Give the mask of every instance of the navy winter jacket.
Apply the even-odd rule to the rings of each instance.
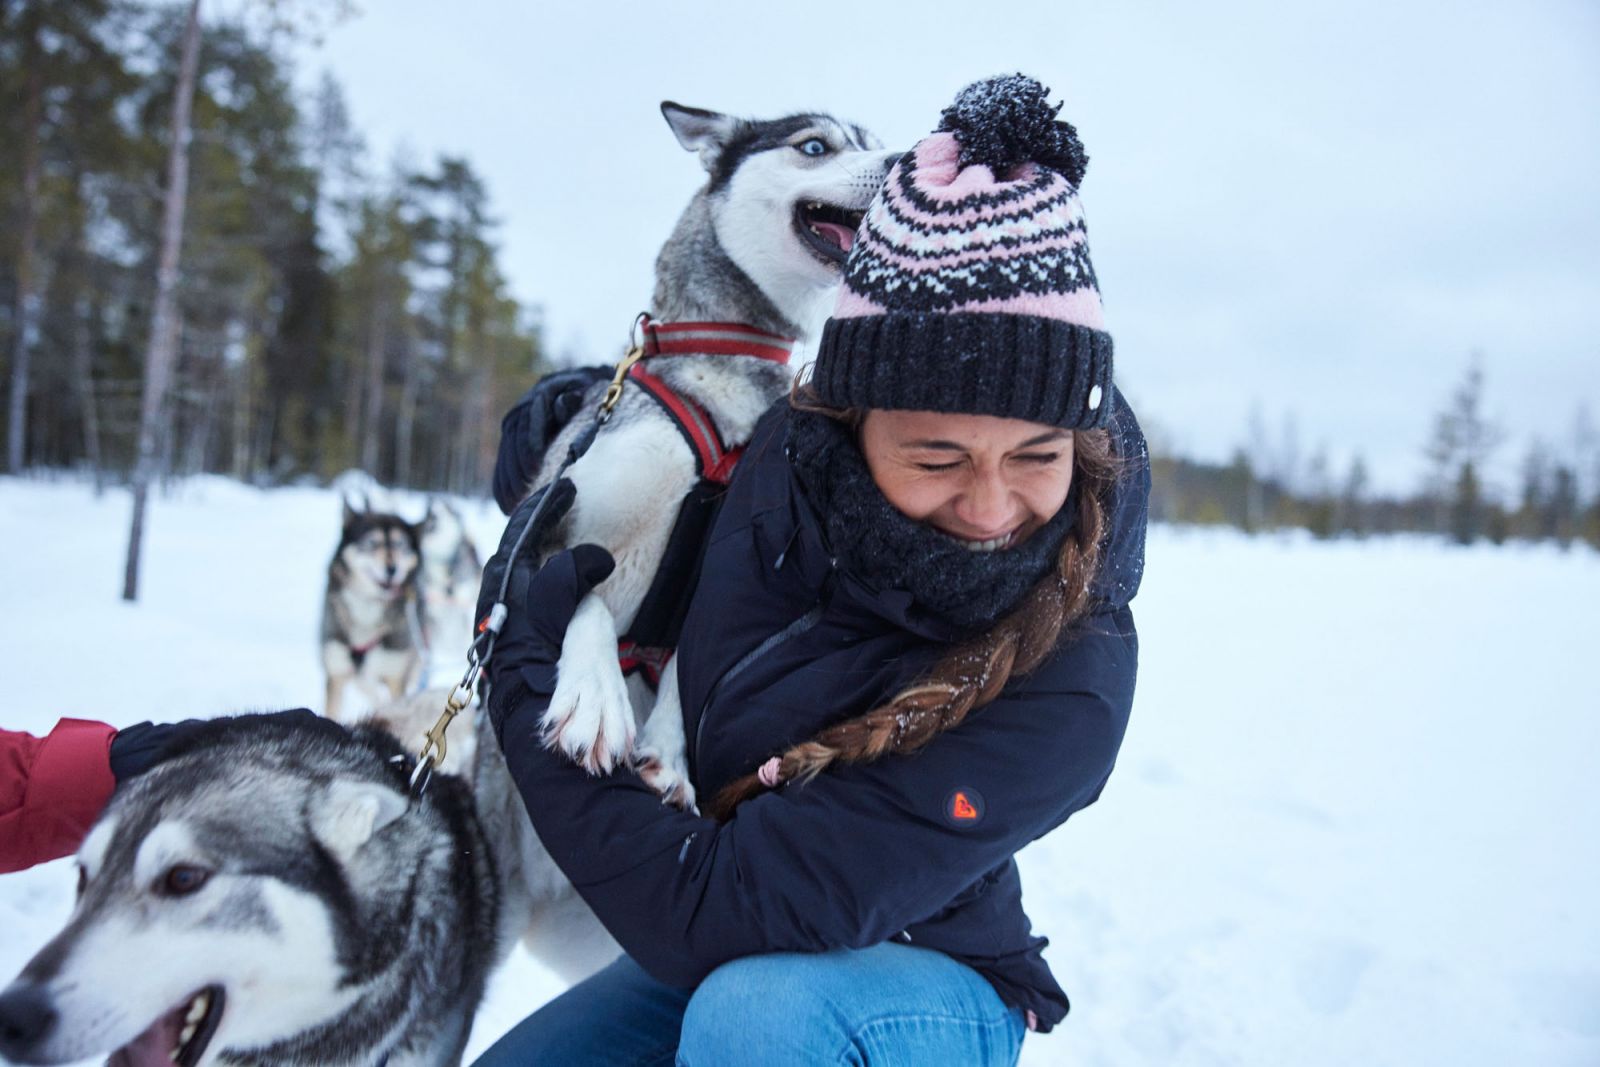
[[[726,824],[667,807],[630,771],[597,779],[540,745],[535,725],[548,700],[514,679],[493,698],[510,702],[502,745],[535,827],[551,855],[630,956],[662,982],[691,987],[724,961],[756,953],[863,947],[894,939],[944,952],[983,973],[1007,1003],[1032,1011],[1045,1031],[1066,1015],[1068,1001],[1040,955],[1047,941],[1031,934],[1013,854],[1099,797],[1126,729],[1134,691],[1138,642],[1128,604],[1141,578],[1149,480],[1143,437],[1119,396],[1115,446],[1126,465],[1113,505],[1112,532],[1096,592],[1098,607],[1044,664],[916,754],[827,770],[808,785],[791,784],[745,802]],[[788,408],[780,405],[758,427],[717,518],[679,647],[679,679],[693,784],[703,799],[820,728],[878,706],[925,672],[952,636],[918,615],[904,594],[876,591],[833,565],[818,522],[782,451]]]

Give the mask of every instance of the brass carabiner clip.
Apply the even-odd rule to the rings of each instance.
[[[601,422],[607,421],[621,398],[623,390],[623,384],[630,370],[644,355],[644,345],[634,345],[616,366],[614,376],[601,403],[599,417]]]

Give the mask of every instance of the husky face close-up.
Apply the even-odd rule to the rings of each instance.
[[[702,193],[718,243],[732,261],[776,307],[787,322],[803,328],[815,312],[815,302],[837,284],[856,231],[895,154],[884,151],[875,137],[860,126],[826,115],[806,113],[770,120],[751,120],[665,102],[661,109],[682,146],[697,153],[711,178]]]
[[[80,896],[66,929],[40,951],[0,998],[0,1054],[17,1063],[58,1064],[106,1054],[117,1067],[205,1067],[211,1063],[340,1062],[444,1062],[461,1047],[492,951],[494,889],[486,858],[463,859],[482,845],[459,831],[471,801],[454,782],[420,805],[408,800],[401,771],[389,773],[387,743],[309,717],[298,723],[223,719],[208,743],[158,766],[120,789],[80,849]],[[481,895],[460,894],[462,867],[477,865],[467,877]]]

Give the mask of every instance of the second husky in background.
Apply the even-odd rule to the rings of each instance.
[[[457,508],[445,499],[431,500],[420,528],[420,565],[417,582],[426,652],[425,685],[450,684],[465,670],[468,649],[473,637],[473,615],[483,570],[482,561]]]
[[[420,560],[421,529],[393,513],[354,509],[346,499],[340,540],[329,566],[321,630],[321,649],[327,680],[324,714],[342,722],[345,687],[354,681],[374,707],[396,700],[416,686],[423,663],[416,578]]]

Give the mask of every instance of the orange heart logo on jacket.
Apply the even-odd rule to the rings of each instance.
[[[970,787],[961,787],[951,792],[945,801],[943,812],[946,821],[959,828],[969,827],[980,821],[984,817],[985,806],[982,796],[975,790]]]

